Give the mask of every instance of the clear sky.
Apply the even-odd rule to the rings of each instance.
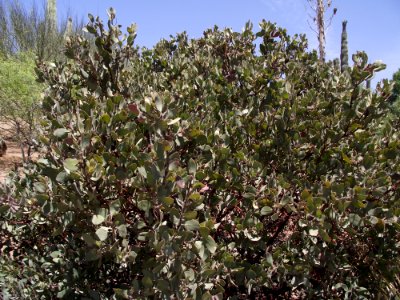
[[[310,28],[308,22],[312,22],[309,16],[311,12],[307,0],[187,0],[149,0],[145,1],[125,0],[57,0],[59,18],[67,16],[67,11],[71,11],[86,18],[88,12],[106,19],[106,9],[111,6],[117,10],[117,21],[125,27],[133,22],[138,25],[138,34],[137,43],[142,46],[150,47],[162,38],[166,38],[179,32],[187,31],[190,37],[199,37],[205,29],[218,25],[220,27],[230,27],[237,31],[241,30],[249,19],[257,29],[259,22],[263,19],[275,22],[281,27],[286,28],[291,36],[296,33],[306,33],[309,40],[309,49],[317,49],[317,42],[316,35]],[[340,51],[340,44],[341,24],[343,20],[349,21],[347,26],[350,58],[352,54],[359,50],[364,50],[368,54],[370,61],[381,60],[387,64],[387,69],[377,74],[375,81],[382,78],[392,78],[392,74],[400,68],[400,0],[332,0],[332,6],[338,9],[327,32],[327,39],[326,50],[328,59],[339,57]],[[19,0],[29,2],[34,0]]]

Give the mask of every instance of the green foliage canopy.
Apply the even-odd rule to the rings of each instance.
[[[393,79],[392,79],[394,83],[393,90],[393,100],[396,101],[400,100],[400,68],[398,71],[393,74]]]
[[[109,10],[110,19],[106,25],[91,16],[86,30],[94,35],[96,48],[91,51],[89,42],[81,37],[72,38],[66,49],[67,63],[41,65],[40,77],[49,88],[43,102],[44,119],[41,138],[44,154],[19,180],[10,181],[3,189],[1,234],[9,240],[2,251],[22,258],[18,262],[3,253],[0,273],[7,293],[66,298],[187,298],[198,299],[254,297],[267,294],[275,297],[368,298],[398,295],[399,208],[399,153],[398,124],[386,124],[381,137],[376,136],[390,91],[389,83],[383,81],[374,92],[364,88],[364,81],[383,66],[379,63],[368,64],[365,52],[353,56],[354,66],[349,69],[350,76],[344,76],[332,64],[319,61],[315,52],[306,52],[307,42],[303,36],[289,37],[285,31],[268,22],[262,22],[258,33],[253,33],[251,23],[240,33],[216,28],[205,31],[203,38],[189,40],[185,33],[160,42],[152,49],[140,49],[134,46],[136,26],[130,26],[126,37],[114,23],[115,11]],[[23,270],[18,283],[14,274],[16,269]],[[256,52],[256,42],[260,42],[260,51]]]
[[[398,71],[393,74],[392,83],[393,81],[393,87],[392,94],[390,98],[390,102],[392,103],[392,110],[393,118],[396,120],[400,114],[400,68]]]
[[[35,64],[34,55],[28,52],[24,53],[22,52],[17,55],[6,58],[0,57],[0,122],[1,135],[6,134],[9,136],[13,136],[22,142],[27,142],[31,140],[35,125],[35,117],[37,117],[37,110],[43,89],[43,85],[37,82],[35,70]]]
[[[34,55],[29,53],[21,53],[18,55],[7,58],[0,58],[0,115],[14,115],[22,118],[26,115],[25,111],[31,109],[32,105],[37,104],[41,97],[42,87],[43,87],[36,79]]]

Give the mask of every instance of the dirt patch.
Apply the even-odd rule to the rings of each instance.
[[[21,170],[23,162],[21,149],[18,143],[13,141],[5,140],[7,145],[7,150],[6,154],[0,157],[0,183],[4,182],[4,180],[8,174],[12,171],[19,170]],[[33,160],[37,159],[38,155],[37,153],[33,153],[31,157],[32,157]],[[25,153],[26,156],[27,154],[27,149],[24,149]]]
[[[17,170],[21,170],[23,162],[21,150],[12,124],[8,122],[0,121],[0,137],[3,138],[6,143],[7,147],[7,153],[0,157],[0,183],[4,182],[5,177],[12,171]],[[36,159],[39,155],[36,153],[31,154],[32,159]],[[24,152],[26,156],[27,150],[25,147]]]
[[[0,182],[3,182],[5,177],[10,171],[14,170],[22,165],[22,155],[21,150],[16,142],[11,142],[6,140],[7,148],[7,150],[6,154],[1,157],[0,158]]]

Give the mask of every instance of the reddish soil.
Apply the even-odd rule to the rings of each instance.
[[[1,157],[0,158],[0,182],[3,182],[7,174],[12,170],[21,166],[22,162],[22,157],[21,150],[16,142],[11,142],[8,140],[6,140],[7,147],[7,151],[6,154]]]
[[[5,141],[7,145],[7,150],[6,154],[0,157],[0,183],[4,182],[5,178],[10,171],[20,168],[22,165],[22,156],[21,149],[19,145],[15,140],[12,135],[12,131],[10,131],[11,125],[8,123],[0,121],[0,130],[1,136]],[[33,158],[37,157],[34,152]],[[26,154],[26,148],[25,151]]]

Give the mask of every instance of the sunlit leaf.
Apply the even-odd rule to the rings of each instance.
[[[213,238],[211,236],[207,236],[204,240],[204,244],[207,249],[212,253],[216,253],[215,252],[217,248],[217,245]]]
[[[104,222],[105,221],[105,217],[102,215],[93,215],[92,218],[92,222],[94,225],[98,225]]]
[[[268,215],[272,213],[273,211],[273,209],[272,208],[268,206],[264,206],[261,210],[261,215]]]
[[[78,170],[78,166],[77,166],[79,162],[77,159],[69,158],[68,158],[64,161],[63,165],[66,171],[69,172],[74,172]]]
[[[100,241],[103,241],[107,239],[108,235],[109,228],[105,227],[100,227],[100,228],[96,230],[96,235]]]
[[[184,225],[186,229],[187,230],[191,231],[198,230],[200,227],[198,220],[189,220],[185,222]]]

